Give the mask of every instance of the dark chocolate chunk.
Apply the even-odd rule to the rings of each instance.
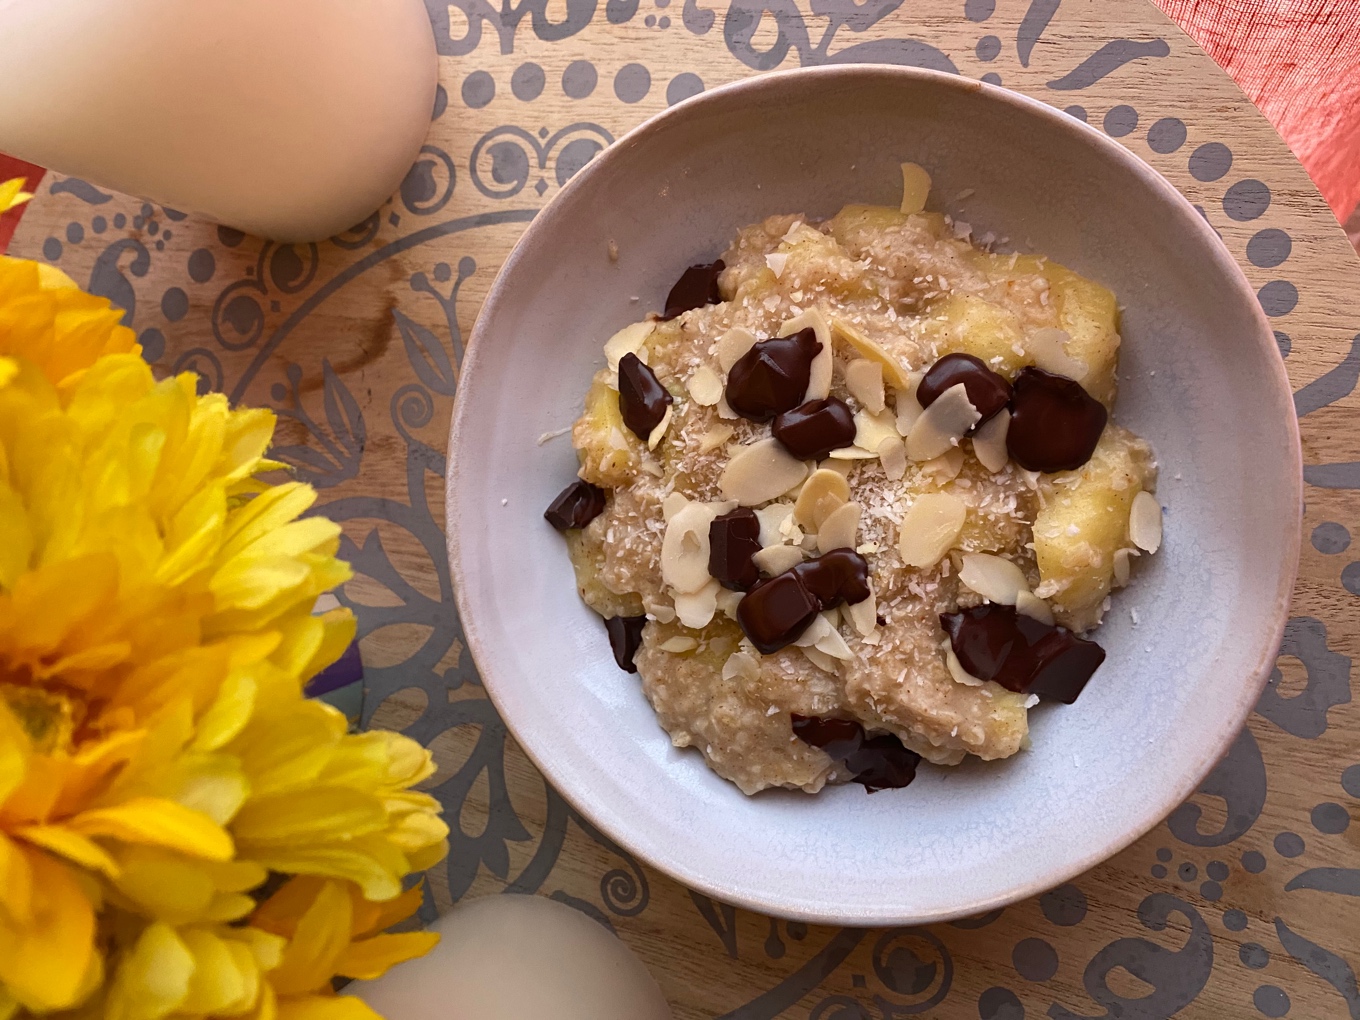
[[[636,617],[616,617],[605,619],[604,623],[615,659],[620,668],[631,673],[637,673],[637,668],[634,663],[634,657],[641,644],[643,630],[647,622],[647,616]]]
[[[674,398],[660,383],[654,372],[633,353],[628,353],[620,360],[618,372],[619,380],[619,405],[622,418],[629,429],[645,442],[656,427],[663,419]]]
[[[556,530],[563,531],[583,528],[604,511],[607,497],[606,491],[579,479],[560,492],[544,513],[544,517]]]
[[[1080,468],[1089,460],[1097,445],[1108,419],[1106,408],[1074,380],[1028,366],[1018,376],[1013,387],[1012,414],[1007,435],[1007,447],[1011,457],[1023,467],[1031,471],[1054,472]]]
[[[664,321],[673,319],[686,311],[712,304],[720,303],[722,299],[717,280],[726,267],[724,261],[720,259],[710,264],[694,265],[685,270],[668,295],[662,317]]]
[[[1080,638],[1065,628],[1046,624],[1019,613],[1012,607],[992,603],[950,614],[941,614],[940,620],[958,660],[966,672],[981,680],[993,680],[1009,690],[1067,704],[1072,704],[1105,658],[1105,652],[1097,643]]]
[[[764,422],[803,403],[809,381],[811,362],[823,348],[810,326],[789,337],[773,338],[757,342],[729,371],[726,392],[727,403],[737,414],[754,422]]]
[[[761,653],[770,654],[796,641],[803,633],[820,610],[819,603],[796,575],[789,571],[758,583],[741,599],[737,609],[737,619],[743,631]]]
[[[852,411],[844,401],[834,397],[810,401],[775,417],[772,427],[772,434],[792,456],[805,460],[822,458],[833,450],[849,446],[853,443],[856,432]]]
[[[759,571],[752,558],[761,549],[759,519],[751,508],[740,507],[714,519],[709,527],[710,554],[708,568],[710,575],[730,590],[746,591],[759,581]]]
[[[975,356],[955,352],[939,359],[924,376],[917,390],[917,399],[922,408],[927,407],[947,390],[960,383],[964,385],[969,401],[981,415],[979,426],[1006,407],[1011,397],[1011,386],[1003,377],[989,369],[985,363]]]
[[[795,714],[791,717],[794,734],[808,744],[818,747],[845,766],[851,774],[853,781],[862,784],[868,793],[905,787],[913,781],[921,756],[907,748],[891,733],[869,737],[858,722],[851,720],[814,718]]]
[[[796,565],[791,570],[817,600],[821,609],[829,609],[844,603],[854,605],[869,598],[868,565],[863,556],[847,547],[830,551],[818,557]]]

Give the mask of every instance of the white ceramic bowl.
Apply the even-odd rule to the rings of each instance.
[[[1290,390],[1270,329],[1244,276],[1211,229],[1171,185],[1115,142],[1037,101],[959,77],[883,66],[846,66],[770,74],[714,90],[656,116],[597,157],[538,215],[508,260],[483,307],[464,366],[453,424],[447,506],[451,561],[464,628],[487,689],[519,742],[560,792],[618,843],[682,882],[720,899],[786,917],[857,925],[923,923],[983,912],[1063,882],[1133,842],[1188,796],[1230,744],[1275,662],[1297,566],[1302,496],[1300,450]],[[919,162],[934,176],[933,204],[1111,286],[1124,306],[1118,420],[1150,439],[1159,455],[1166,538],[1158,557],[1143,565],[1098,634],[1109,658],[1075,706],[1042,706],[1031,712],[1033,748],[1004,762],[923,769],[910,788],[868,796],[854,785],[807,795],[772,791],[750,799],[708,770],[698,753],[673,749],[632,676],[615,667],[601,622],[578,599],[563,542],[540,515],[577,467],[568,439],[536,441],[574,421],[607,337],[658,304],[686,265],[718,257],[737,228],[779,211],[828,216],[848,201],[897,203],[902,160]]]

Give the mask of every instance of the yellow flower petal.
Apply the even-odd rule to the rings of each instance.
[[[22,190],[25,183],[25,178],[14,178],[0,183],[0,214],[18,206],[30,200],[34,196]]]
[[[331,977],[336,974],[336,962],[348,947],[352,914],[350,898],[344,886],[336,882],[325,882],[318,890],[314,900],[300,919],[279,966],[269,973],[269,981],[280,996],[297,995],[329,987]]]
[[[111,856],[94,842],[86,837],[60,825],[32,825],[16,827],[13,831],[15,835],[27,842],[50,851],[75,863],[113,878],[117,877],[120,869]]]
[[[164,846],[195,856],[225,861],[233,855],[231,837],[206,815],[167,800],[151,798],[136,798],[115,806],[85,812],[72,821],[72,827],[85,835],[110,837],[136,843]]]
[[[336,973],[346,977],[369,980],[379,977],[396,964],[425,954],[439,942],[440,935],[434,932],[408,932],[393,934],[386,934],[351,943],[336,964]]]
[[[384,1020],[381,1016],[359,998],[347,995],[311,995],[283,998],[278,1001],[278,1020]]]
[[[130,953],[122,960],[106,1005],[106,1020],[159,1020],[175,1011],[188,995],[195,964],[194,956],[172,927],[162,923],[153,923],[144,930]]]
[[[25,1008],[40,1012],[73,1007],[82,989],[94,948],[94,910],[71,869],[40,851],[28,851],[25,855],[32,874],[32,904],[31,923],[21,926],[0,911],[0,981]]]

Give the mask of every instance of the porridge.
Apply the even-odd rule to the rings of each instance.
[[[784,214],[741,229],[722,260],[685,271],[663,310],[613,335],[572,432],[581,471],[544,516],[565,535],[581,596],[602,618],[619,667],[638,673],[646,696],[675,746],[696,748],[715,771],[749,794],[774,786],[816,792],[828,783],[859,782],[870,790],[907,785],[921,758],[938,765],[1011,756],[1027,745],[1027,711],[1041,699],[1072,703],[1105,656],[1088,638],[1139,557],[1155,552],[1162,538],[1153,453],[1146,442],[1108,419],[1116,396],[1118,314],[1113,293],[1042,256],[999,253],[960,222],[923,209],[930,179],[906,163],[902,209],[851,205],[824,223]]]

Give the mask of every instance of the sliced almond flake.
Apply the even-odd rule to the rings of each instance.
[[[774,545],[763,549],[753,555],[752,560],[759,570],[771,576],[785,572],[803,561],[804,557],[800,547],[792,545]]]
[[[777,498],[807,478],[808,470],[806,463],[789,455],[775,439],[767,438],[750,445],[741,447],[731,458],[719,478],[719,488],[725,498],[736,500],[740,505],[753,507]]]
[[[816,615],[802,633],[793,643],[796,647],[805,648],[814,646],[828,634],[835,632],[839,619],[838,610],[827,610]]]
[[[848,479],[852,465],[843,460],[838,460],[828,457],[819,463],[818,468],[822,469],[835,471]]]
[[[875,542],[868,542],[862,544],[856,548],[856,552],[862,555],[870,555],[876,553],[880,550],[879,544]]]
[[[687,390],[696,403],[702,406],[714,406],[723,398],[724,386],[722,377],[713,369],[707,365],[700,365],[685,383]]]
[[[716,580],[712,580],[693,594],[677,594],[674,598],[676,614],[682,625],[692,629],[702,629],[711,622],[716,612],[718,592],[722,589]]]
[[[628,325],[614,334],[604,345],[604,351],[610,371],[615,374],[623,357],[630,353],[637,354],[645,363],[646,359],[642,354],[644,345],[656,327],[655,322],[643,321]]]
[[[886,411],[874,415],[865,410],[861,410],[854,415],[856,430],[854,446],[862,450],[870,452],[873,457],[877,457],[880,445],[887,439],[900,439],[896,429],[894,417]]]
[[[722,670],[723,679],[729,681],[740,678],[752,681],[757,678],[759,671],[759,662],[754,656],[745,651],[737,651],[727,658]]]
[[[724,445],[731,439],[735,432],[734,427],[720,423],[709,429],[699,440],[699,452],[704,453],[710,452]]]
[[[717,513],[710,504],[691,501],[674,513],[668,521],[663,539],[660,559],[663,581],[677,593],[688,594],[700,591],[712,580],[708,570],[710,550],[709,528]],[[675,608],[680,612],[678,600]]]
[[[823,522],[817,532],[818,549],[822,553],[844,548],[853,549],[857,543],[857,535],[862,508],[858,502],[846,502],[835,509]]]
[[[849,500],[850,490],[847,480],[838,472],[820,468],[811,474],[803,485],[793,510],[795,521],[806,529],[816,531],[831,513]]]
[[[723,419],[734,420],[740,416],[728,405],[725,395],[719,401],[716,408],[719,417]]]
[[[1146,491],[1141,491],[1133,497],[1128,526],[1129,538],[1137,548],[1154,555],[1160,546],[1162,539],[1162,514],[1160,505],[1154,496]]]
[[[883,439],[877,450],[878,455],[887,478],[892,481],[897,481],[904,477],[909,462],[908,460],[904,441],[896,436]]]
[[[945,662],[948,670],[954,680],[961,684],[972,687],[982,687],[985,682],[968,673],[962,666],[948,641],[944,643]]]
[[[765,713],[767,717],[771,717],[778,714],[780,710],[777,706],[773,705],[769,705]]]
[[[800,544],[802,549],[809,555],[816,555],[818,551],[817,534],[809,534],[804,536]]]
[[[663,642],[659,645],[660,650],[672,653],[682,653],[691,651],[698,647],[698,642],[695,638],[687,636],[675,636]]]
[[[844,613],[859,634],[866,637],[873,633],[877,627],[877,599],[871,581],[869,598],[845,608]]]
[[[804,398],[804,402],[829,397],[834,365],[834,357],[830,327],[820,310],[811,308],[784,322],[779,329],[779,336],[790,336],[806,328],[813,328],[818,342],[822,345],[821,350],[814,358],[810,367],[809,383]]]
[[[652,431],[648,437],[647,444],[649,450],[655,450],[661,441],[670,425],[673,417],[674,405],[668,404],[662,419]]]
[[[672,603],[668,596],[660,595],[643,599],[644,609],[649,617],[663,624],[673,622],[676,617]]]
[[[962,449],[956,447],[942,455],[920,465],[920,473],[923,478],[931,481],[938,485],[943,485],[956,478],[960,473],[963,467],[965,459]]]
[[[643,472],[658,478],[664,478],[665,471],[661,464],[651,457],[646,455],[640,463],[640,468]]]
[[[834,318],[830,321],[833,333],[864,358],[880,365],[887,383],[899,390],[914,389],[910,383],[910,374],[888,350],[862,332],[858,327],[844,319]]]
[[[839,668],[836,660],[818,648],[810,646],[799,649],[811,662],[820,669],[831,674],[838,674]]]
[[[828,455],[829,459],[841,461],[868,460],[877,459],[877,452],[855,446],[832,450]]]
[[[765,259],[767,266],[777,279],[781,278],[789,257],[789,253],[772,253],[766,255]]]
[[[917,498],[903,518],[899,533],[898,550],[907,566],[926,568],[934,566],[951,549],[958,538],[966,518],[967,511],[966,504],[952,493],[925,493]]]
[[[924,410],[917,401],[916,392],[925,373],[913,372],[908,375],[904,386],[894,388],[894,399],[896,414],[896,426],[899,433],[904,437],[910,434],[911,429]]]
[[[1081,382],[1085,381],[1089,371],[1087,364],[1069,355],[1067,346],[1071,338],[1065,330],[1049,327],[1044,327],[1034,331],[1025,340],[1026,353],[1037,368]]]
[[[1045,601],[1034,594],[1029,592],[1020,592],[1017,596],[1015,606],[1018,613],[1026,616],[1051,626],[1054,622],[1054,616],[1051,609]]]
[[[795,220],[780,240],[790,243],[795,243],[799,237],[805,224],[800,220]]]
[[[1006,441],[1010,420],[1010,413],[1003,409],[986,422],[973,434],[972,441],[974,454],[983,467],[993,473],[1003,470],[1009,461],[1009,454]]]
[[[958,446],[967,431],[979,421],[981,416],[968,399],[964,383],[959,383],[945,391],[925,410],[912,426],[907,438],[907,454],[915,462],[931,460]]]
[[[718,611],[732,619],[736,619],[737,609],[743,596],[743,592],[732,591],[722,587],[718,593],[716,601]]]
[[[1122,548],[1115,551],[1113,558],[1113,578],[1115,587],[1122,588],[1129,584],[1131,569],[1131,558],[1140,555],[1139,550],[1128,548]]]
[[[1016,605],[1018,596],[1022,593],[1029,593],[1029,585],[1024,573],[1018,565],[1002,557],[984,553],[965,553],[962,558],[962,565],[959,571],[959,579],[968,588],[993,603],[1011,606]]]
[[[779,534],[784,542],[795,544],[801,543],[805,538],[803,530],[797,525],[795,517],[784,517],[779,524]]]
[[[780,532],[785,520],[791,518],[794,511],[793,504],[780,502],[771,504],[755,511],[760,523],[760,542],[763,548],[780,544],[785,540]]]
[[[663,520],[668,521],[687,505],[691,501],[681,493],[673,492],[662,501]]]
[[[851,661],[854,656],[839,630],[834,627],[828,632],[821,636],[815,644],[815,648],[840,661]]]
[[[845,369],[845,383],[850,395],[861,404],[864,409],[875,415],[883,411],[885,406],[885,392],[882,364],[862,357],[850,362]]]
[[[901,166],[903,185],[903,191],[900,211],[906,214],[913,214],[923,211],[930,191],[932,182],[929,174],[918,163],[904,162]]]
[[[713,351],[723,372],[726,373],[758,342],[758,338],[750,331],[742,327],[733,327],[721,336],[714,345]]]
[[[1026,710],[1032,708],[1038,704],[1040,700],[1038,696],[1033,694],[1028,695],[1023,703],[1023,706]]]

